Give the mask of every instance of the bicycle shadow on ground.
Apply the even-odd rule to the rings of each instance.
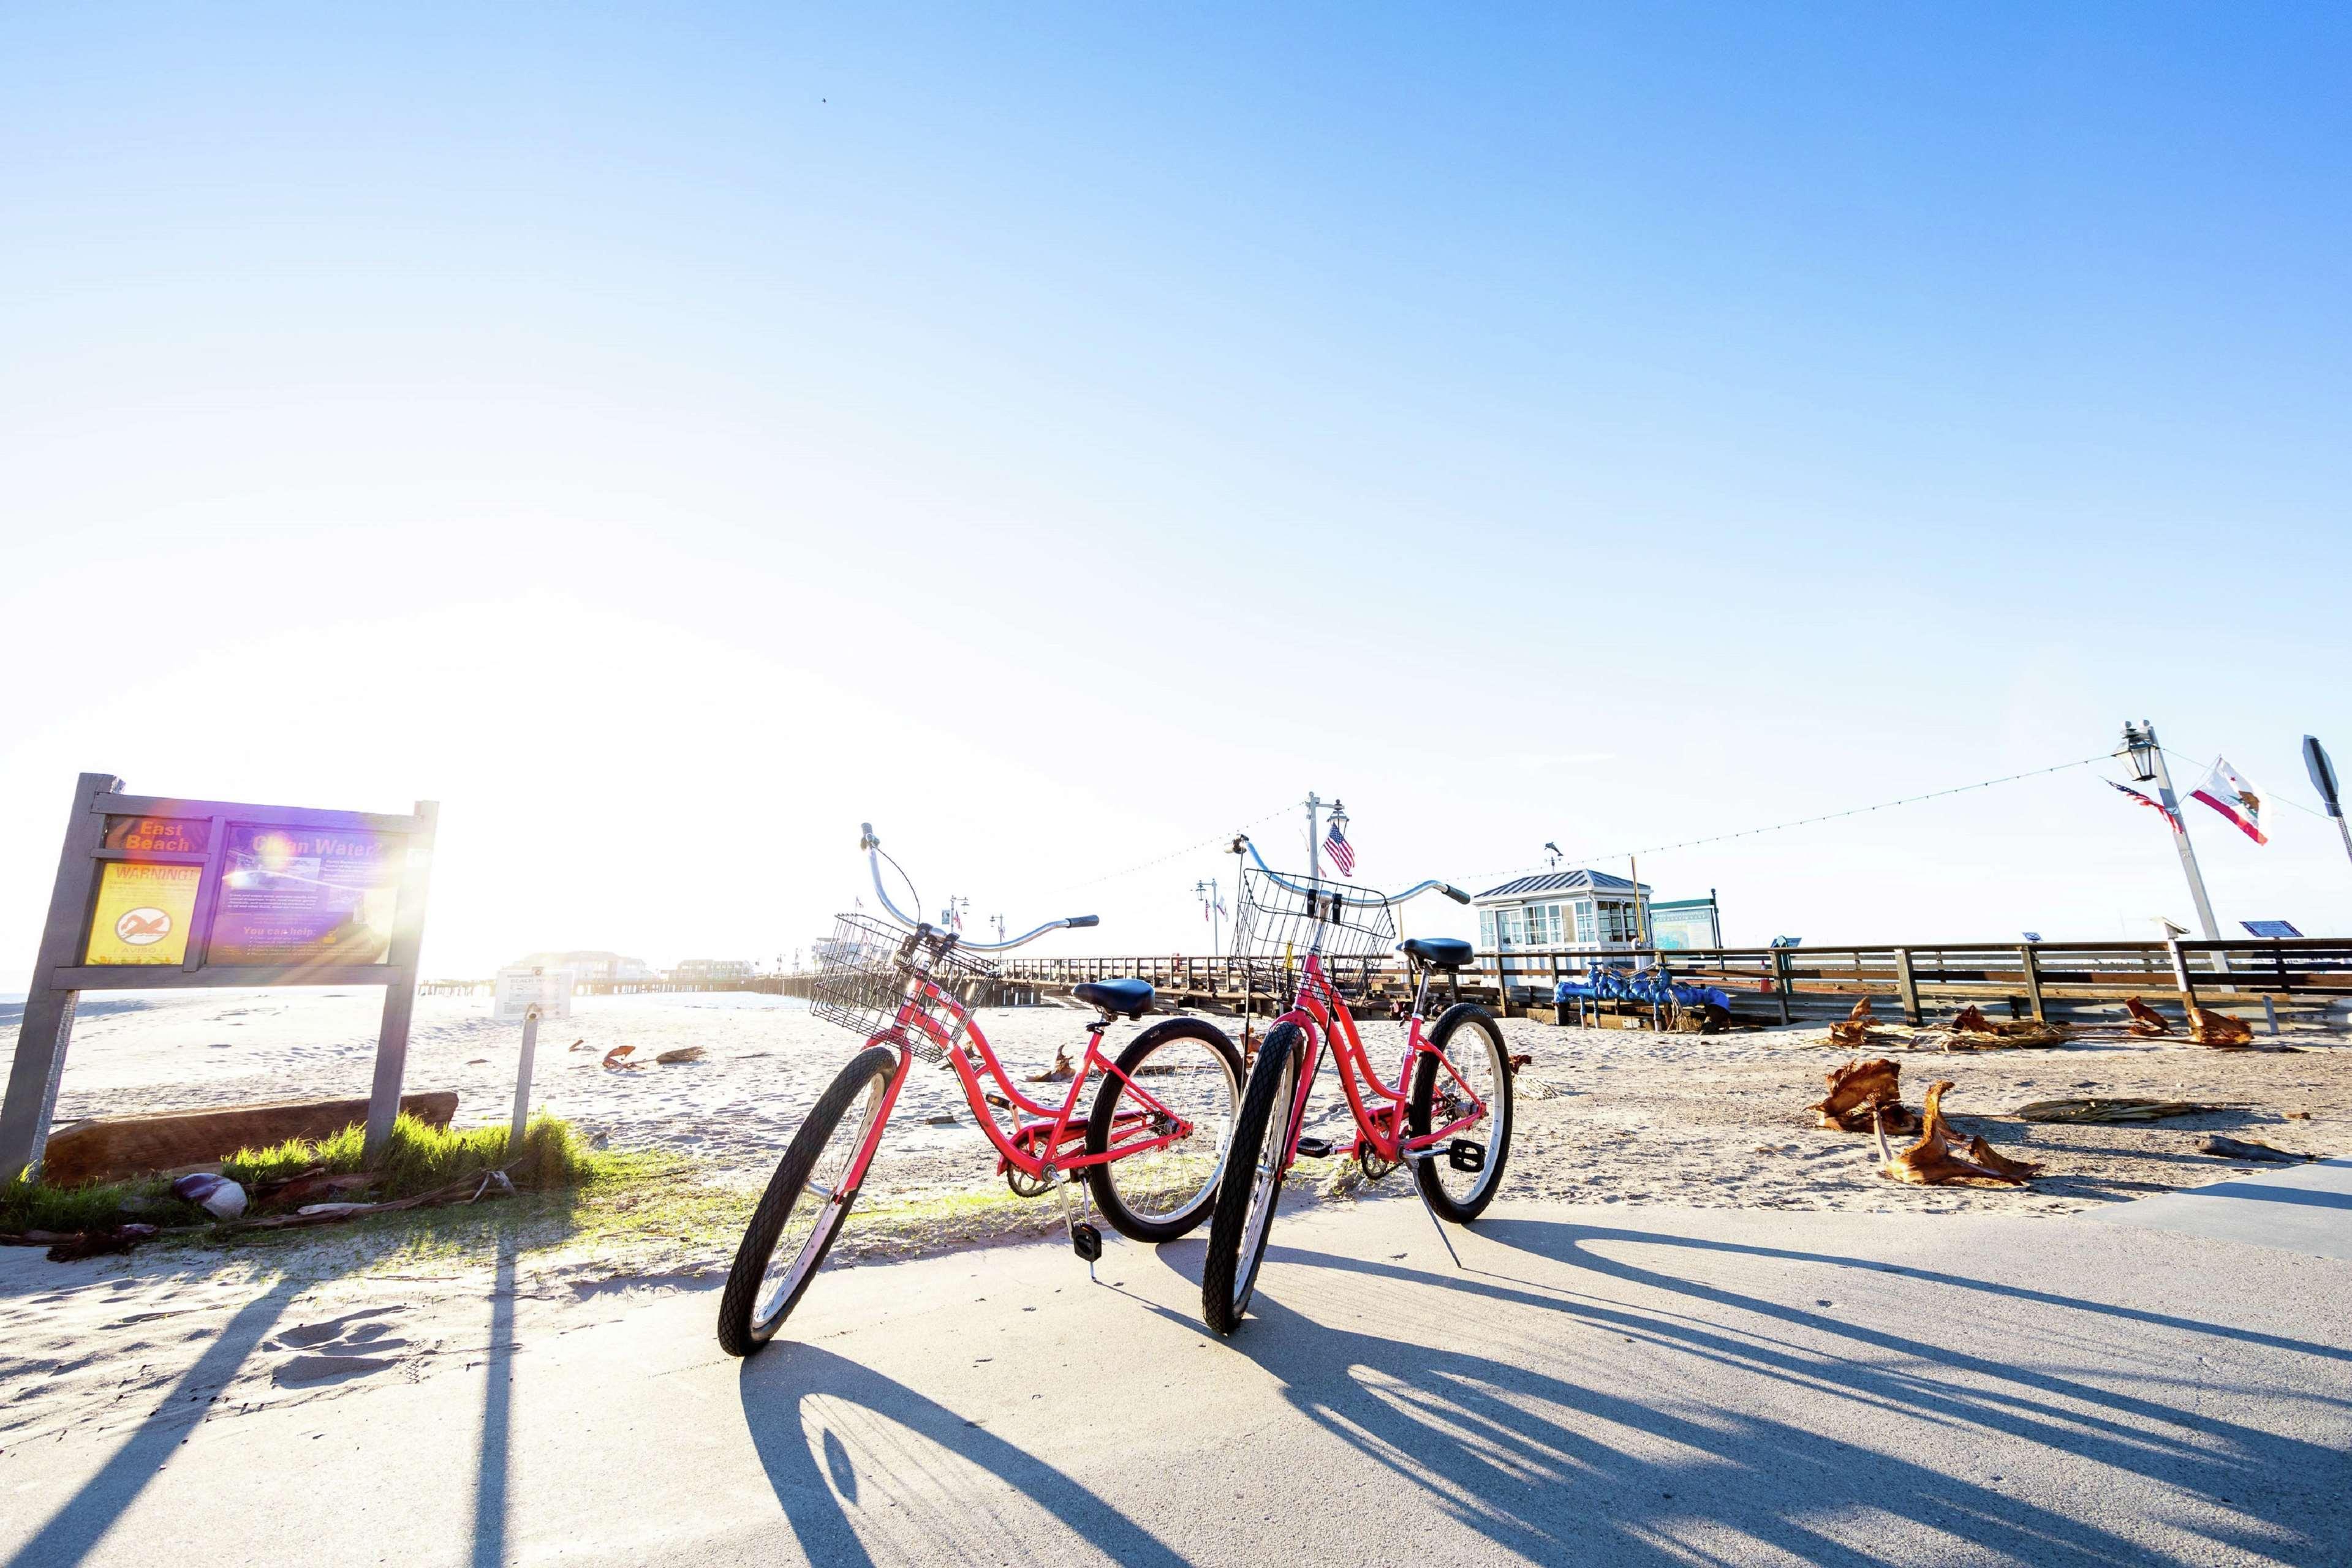
[[[1273,1245],[1269,1262],[1296,1265],[1262,1285],[1233,1347],[1280,1381],[1292,1405],[1500,1547],[1539,1562],[1742,1561],[1783,1555],[1820,1565],[1965,1559],[2105,1568],[2157,1560],[2145,1538],[2101,1524],[2146,1500],[2210,1554],[2314,1565],[2352,1561],[2352,1529],[2333,1503],[2352,1473],[2342,1453],[2289,1434],[2220,1419],[2189,1390],[2178,1405],[2129,1391],[2147,1383],[2050,1367],[2054,1335],[2041,1335],[2038,1368],[1988,1360],[1927,1338],[1675,1277],[1599,1254],[1593,1243],[1654,1243],[1880,1271],[1874,1261],[1554,1221],[1493,1219],[1457,1245],[1503,1245],[1684,1298],[1691,1311],[1638,1306],[1484,1271],[1433,1270]],[[2057,1511],[2003,1490],[2003,1476],[2081,1471],[2085,1460],[2103,1468],[2082,1508]],[[2050,1302],[2340,1361],[2339,1348],[2051,1296]],[[1520,1311],[1488,1322],[1530,1350],[1522,1360],[1465,1350],[1456,1308],[1465,1294]],[[2018,1291],[1958,1274],[1924,1274],[1939,1283],[2019,1299]],[[1198,1272],[1197,1248],[1162,1249],[1171,1269]],[[2149,1495],[2160,1488],[2185,1494],[2185,1510]],[[1568,1378],[1537,1367],[1581,1362]],[[2102,1345],[2103,1327],[2076,1336]]]
[[[899,1382],[813,1345],[780,1342],[743,1364],[738,1385],[745,1426],[794,1537],[808,1561],[833,1568],[867,1568],[878,1562],[993,1562],[1062,1554],[1042,1550],[1041,1537],[1076,1537],[1128,1568],[1187,1568],[1187,1559],[1092,1491],[1045,1462]],[[973,1471],[995,1484],[975,1487]]]

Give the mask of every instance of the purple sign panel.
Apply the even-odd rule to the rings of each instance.
[[[234,823],[226,831],[219,887],[206,960],[216,965],[366,964],[384,961],[390,945],[406,835],[358,830],[320,830]]]

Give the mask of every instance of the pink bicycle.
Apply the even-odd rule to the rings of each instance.
[[[1444,882],[1428,881],[1393,897],[1350,886],[1272,872],[1244,838],[1238,841],[1256,864],[1244,873],[1235,935],[1236,958],[1292,989],[1293,1005],[1272,1024],[1257,1053],[1234,1127],[1233,1149],[1216,1202],[1202,1276],[1203,1317],[1221,1334],[1235,1332],[1251,1299],[1286,1174],[1297,1157],[1353,1156],[1371,1181],[1410,1164],[1421,1196],[1433,1217],[1465,1225],[1484,1212],[1498,1189],[1513,1127],[1512,1067],[1498,1024],[1485,1009],[1459,1000],[1458,973],[1473,957],[1469,942],[1425,937],[1399,944],[1416,982],[1402,1061],[1393,1083],[1382,1079],[1368,1054],[1344,993],[1361,988],[1396,940],[1392,907],[1433,888],[1465,904],[1469,897]],[[1344,1144],[1307,1133],[1302,1127],[1321,1051],[1328,1042],[1356,1131]],[[1424,1029],[1425,1004],[1433,977],[1444,974],[1454,999],[1432,1028]]]
[[[880,903],[897,925],[855,913],[838,915],[834,936],[818,944],[812,1011],[866,1037],[866,1047],[835,1076],[794,1134],[746,1228],[719,1304],[719,1340],[729,1354],[748,1355],[770,1340],[796,1305],[841,1231],[866,1178],[898,1094],[917,1058],[949,1067],[998,1155],[997,1170],[1024,1197],[1063,1188],[1072,1249],[1091,1266],[1101,1254],[1101,1232],[1085,1218],[1087,1196],[1121,1234],[1149,1244],[1174,1239],[1192,1231],[1214,1207],[1240,1092],[1243,1059],[1224,1032],[1197,1017],[1166,1018],[1141,1031],[1111,1061],[1102,1035],[1118,1016],[1139,1020],[1155,1001],[1154,987],[1138,978],[1077,985],[1075,998],[1097,1009],[1086,1052],[1058,1105],[1038,1102],[1014,1083],[971,1016],[971,994],[997,972],[980,954],[1016,949],[1053,930],[1095,926],[1094,915],[1052,921],[1012,940],[983,946],[905,915],[893,902],[881,876],[879,841],[867,823],[861,837]],[[1090,1113],[1079,1115],[1084,1091],[1100,1074]],[[1075,1212],[1067,1204],[1081,1172],[1086,1180]]]

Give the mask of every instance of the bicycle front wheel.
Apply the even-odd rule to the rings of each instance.
[[[1174,1131],[1171,1118],[1181,1118],[1193,1127],[1190,1136],[1086,1169],[1093,1198],[1118,1232],[1143,1243],[1174,1241],[1197,1227],[1214,1205],[1241,1095],[1243,1070],[1240,1054],[1223,1032],[1203,1019],[1179,1017],[1152,1025],[1130,1042],[1098,1088],[1087,1129],[1087,1150],[1092,1155],[1154,1143]]]
[[[1477,1103],[1485,1106],[1477,1120],[1426,1156],[1413,1160],[1415,1178],[1433,1210],[1444,1219],[1464,1224],[1476,1218],[1494,1199],[1507,1161],[1514,1123],[1512,1072],[1501,1030],[1490,1014],[1472,1004],[1461,1004],[1443,1016],[1428,1036],[1433,1051],[1418,1055],[1408,1106],[1408,1130],[1416,1138],[1472,1115]]]
[[[867,1047],[837,1074],[795,1133],[750,1222],[729,1275],[719,1310],[719,1339],[730,1355],[748,1356],[768,1342],[796,1305],[841,1229],[856,1197],[856,1189],[844,1186],[851,1166],[875,1127],[900,1055],[886,1047]]]
[[[1222,1335],[1236,1330],[1252,1297],[1285,1177],[1304,1035],[1297,1025],[1284,1024],[1270,1030],[1260,1048],[1235,1123],[1232,1145],[1219,1187],[1202,1277],[1203,1317]]]

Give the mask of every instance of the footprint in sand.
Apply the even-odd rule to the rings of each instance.
[[[398,1305],[356,1311],[313,1324],[297,1325],[279,1333],[271,1348],[300,1351],[271,1369],[272,1383],[279,1387],[306,1387],[348,1381],[395,1366],[399,1358],[387,1353],[407,1349],[412,1342],[393,1336],[397,1325],[382,1320],[404,1308]]]

